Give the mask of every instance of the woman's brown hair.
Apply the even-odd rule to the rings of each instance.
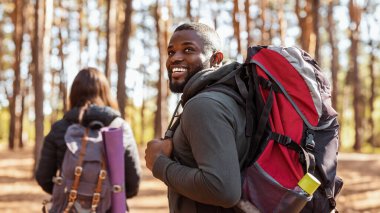
[[[88,104],[94,104],[100,106],[108,106],[117,110],[118,110],[118,105],[116,101],[111,94],[109,83],[104,74],[97,69],[92,67],[88,67],[83,69],[79,71],[72,84],[70,94],[69,96],[70,106],[71,109],[75,107],[82,107]]]

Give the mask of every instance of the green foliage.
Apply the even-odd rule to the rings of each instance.
[[[9,128],[9,123],[10,117],[8,109],[4,108],[3,109],[0,105],[0,116],[1,120],[0,125],[0,144],[2,145],[8,142]]]
[[[152,139],[154,136],[154,103],[155,105],[154,100],[150,100],[146,105],[149,106],[144,109],[144,120],[142,124],[142,111],[141,113],[142,107],[140,106],[136,106],[132,104],[129,104],[126,111],[127,113],[127,119],[126,119],[130,124],[135,137],[137,143],[141,145]]]

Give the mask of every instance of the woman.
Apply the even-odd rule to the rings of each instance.
[[[91,124],[95,123],[99,124],[99,122],[105,126],[122,127],[124,131],[123,135],[124,139],[125,155],[124,153],[125,193],[127,198],[135,196],[138,192],[141,175],[141,171],[137,147],[130,125],[123,120],[119,115],[117,102],[111,97],[110,87],[106,77],[100,71],[95,68],[85,68],[80,71],[75,78],[72,85],[69,97],[70,106],[70,110],[66,113],[62,119],[53,124],[49,133],[45,138],[43,145],[40,159],[38,163],[36,174],[36,180],[45,192],[52,194],[54,185],[53,179],[58,174],[62,164],[67,147],[64,138],[66,132],[69,126],[73,124],[78,123],[79,113],[81,109],[86,108],[82,117],[82,125],[87,127]]]

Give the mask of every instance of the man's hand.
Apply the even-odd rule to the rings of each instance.
[[[163,140],[159,139],[153,139],[147,143],[147,146],[145,150],[145,155],[146,167],[150,170],[152,171],[153,166],[156,160],[161,154],[166,156],[169,157],[170,157],[173,148],[172,141],[171,139],[167,139]]]

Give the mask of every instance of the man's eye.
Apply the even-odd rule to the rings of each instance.
[[[193,51],[193,49],[191,48],[186,48],[184,51],[187,53],[189,53]]]
[[[173,51],[168,51],[168,56],[170,56],[174,55],[175,52]]]

